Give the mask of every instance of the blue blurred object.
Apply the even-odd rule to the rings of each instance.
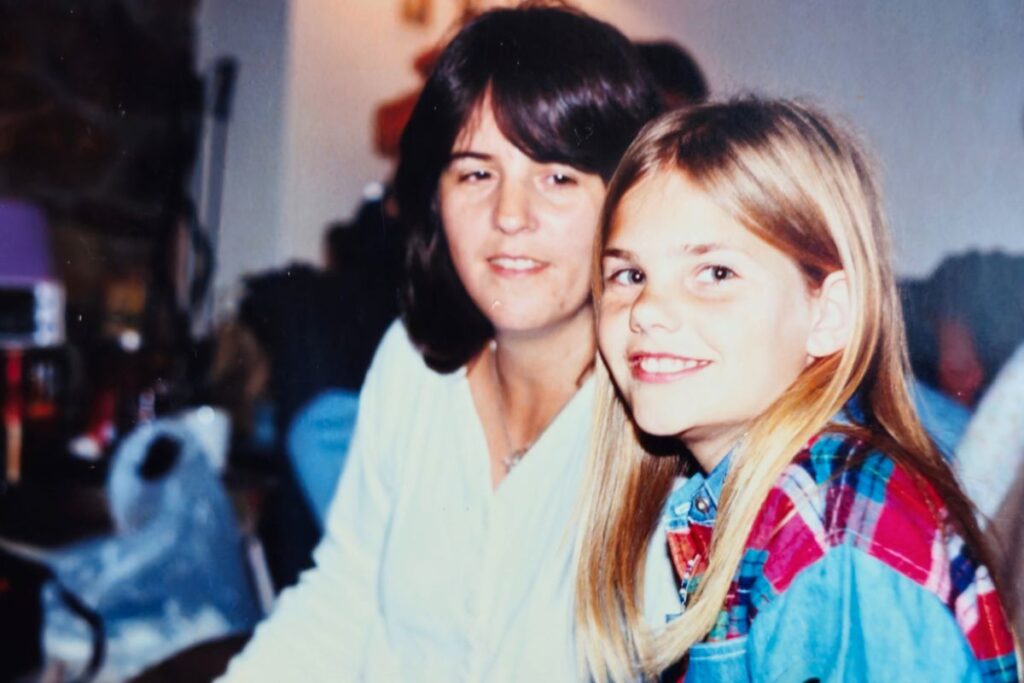
[[[955,450],[966,430],[972,414],[966,407],[939,391],[919,380],[915,379],[911,388],[911,393],[919,416],[925,429],[936,444],[948,462],[953,462]]]
[[[102,617],[106,635],[106,658],[96,680],[125,680],[178,651],[196,643],[250,629],[261,615],[243,555],[243,543],[226,493],[195,436],[178,420],[164,419],[141,426],[124,440],[115,454],[108,483],[108,498],[115,531],[112,536],[79,543],[57,552],[50,563],[60,582]],[[65,607],[52,583],[45,588],[43,643],[46,659],[65,661],[69,674],[83,668],[92,651],[88,627]]]
[[[322,530],[327,509],[333,497],[346,458],[358,410],[359,392],[350,390],[332,389],[320,393],[296,413],[287,433],[286,449],[301,488]]]

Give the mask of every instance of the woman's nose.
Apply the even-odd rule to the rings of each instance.
[[[498,229],[509,234],[514,234],[528,227],[530,223],[529,192],[522,184],[513,180],[502,181],[495,209],[495,223]]]
[[[632,332],[642,334],[648,334],[657,329],[661,329],[665,331],[673,331],[677,329],[681,321],[677,303],[670,297],[647,284],[635,300],[630,310],[629,324]]]

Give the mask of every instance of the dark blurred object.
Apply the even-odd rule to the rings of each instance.
[[[366,295],[375,298],[366,302],[365,310],[392,311],[392,316],[397,313],[395,290],[399,282],[403,249],[397,223],[397,211],[390,186],[382,183],[371,183],[364,191],[363,199],[352,221],[334,223],[328,226],[324,238],[328,271],[346,276],[349,282],[360,287]],[[356,297],[361,292],[352,289],[351,294]]]
[[[64,287],[55,279],[47,222],[43,212],[36,206],[26,202],[13,200],[0,200],[0,287],[0,355],[3,361],[2,379],[4,448],[4,482],[17,485],[22,479],[24,434],[27,398],[35,416],[51,417],[56,412],[55,367],[46,363],[45,359],[32,367],[31,386],[26,382],[25,351],[32,349],[58,346],[64,342]],[[26,384],[35,390],[30,397],[25,394]]]
[[[700,67],[689,51],[674,41],[663,41],[639,42],[635,44],[650,73],[654,79],[667,109],[702,103],[707,100],[709,92],[706,80]]]
[[[62,284],[55,277],[48,225],[42,210],[27,202],[9,199],[0,199],[0,275],[0,349],[56,346],[64,342],[64,292]]]
[[[378,105],[374,115],[374,146],[377,153],[386,158],[393,159],[398,157],[399,140],[419,96],[419,88]],[[440,48],[436,47],[420,53],[414,60],[414,67],[422,81],[429,76],[440,53]]]
[[[132,679],[132,683],[206,683],[215,679],[225,672],[232,657],[242,650],[251,637],[251,633],[245,633],[198,644],[181,652]]]
[[[195,211],[191,218],[191,235],[195,243],[203,247],[198,251],[202,257],[188,261],[192,271],[188,276],[193,286],[189,294],[189,306],[193,336],[208,336],[212,330],[213,299],[211,287],[215,256],[218,252],[228,129],[238,70],[238,61],[231,57],[219,57],[204,80],[206,88],[206,102],[204,122],[202,129],[203,140],[197,166],[193,175],[192,194],[195,199]]]
[[[990,541],[995,549],[998,564],[995,568],[1003,578],[1003,583],[1009,595],[1004,596],[1016,631],[1020,633],[1024,626],[1024,526],[1021,522],[1024,517],[1024,467],[1018,467],[1015,473],[1006,475],[1013,477],[1013,482],[1001,506],[992,517],[990,524],[986,529]]]
[[[82,3],[77,0],[53,0],[46,2],[0,2],[0,113],[5,123],[0,132],[0,195],[20,195],[41,204],[60,229],[67,222],[79,223],[99,232],[129,234],[145,239],[158,238],[168,227],[168,210],[173,212],[195,153],[202,93],[194,66],[196,1],[143,3],[127,0]],[[73,250],[68,257],[112,258],[114,254],[89,255]]]
[[[912,366],[917,377],[969,406],[973,406],[1024,337],[1024,257],[997,252],[972,251],[945,259],[929,278],[901,283],[901,288]]]
[[[238,321],[251,331],[266,355],[270,370],[269,393],[274,409],[276,439],[274,461],[278,485],[265,502],[260,531],[276,588],[280,589],[294,582],[300,572],[311,564],[311,552],[321,534],[316,518],[296,479],[296,474],[285,454],[283,438],[297,412],[318,394],[333,388],[359,390],[376,346],[397,313],[395,248],[381,227],[384,220],[380,201],[367,203],[352,226],[332,228],[328,241],[337,252],[330,260],[337,268],[325,273],[299,264],[249,278]]]
[[[89,667],[84,658],[89,635],[78,616],[61,598],[58,585],[66,588],[101,615],[105,629],[106,655],[99,675],[102,680],[124,680],[180,650],[201,641],[250,630],[261,615],[243,543],[228,498],[215,469],[219,439],[208,439],[198,422],[184,417],[158,420],[138,428],[121,442],[113,459],[106,492],[114,527],[113,533],[57,549],[46,558],[60,584],[48,583],[43,592],[44,621],[43,640],[47,662],[62,662],[68,671],[79,672]]]
[[[56,280],[65,286],[67,353],[46,369],[27,354],[21,376],[24,391],[48,384],[67,399],[55,406],[56,415],[46,427],[25,423],[25,465],[46,459],[48,465],[35,473],[48,479],[88,475],[99,468],[115,437],[169,405],[187,400],[193,375],[193,349],[188,342],[187,308],[177,300],[173,258],[189,210],[186,186],[197,151],[203,102],[202,84],[194,67],[197,1],[151,3],[117,0],[85,4],[72,0],[37,3],[0,2],[0,134],[0,196],[19,196],[42,208],[51,228]],[[87,459],[68,458],[68,443],[73,441]],[[27,416],[32,401],[41,410],[41,400],[28,396],[24,407]]]
[[[387,282],[384,273],[375,272],[371,264],[357,269],[347,268],[339,272],[321,272],[305,265],[292,265],[280,270],[248,278],[246,285],[246,295],[241,305],[239,321],[251,331],[268,356],[270,365],[270,386],[281,433],[299,407],[322,390],[334,387],[357,389],[361,386],[374,351],[388,325],[397,314],[393,282]]]
[[[0,544],[0,641],[4,644],[3,655],[0,659],[0,681],[21,680],[36,680],[44,660],[39,635],[43,624],[42,595],[45,585],[55,580],[52,570],[26,549],[5,542]],[[55,598],[78,620],[82,623],[88,634],[90,654],[84,669],[82,680],[91,680],[102,664],[105,654],[104,626],[98,614],[64,586],[56,582],[54,586]],[[38,680],[50,680],[45,673]]]
[[[206,382],[207,401],[219,406],[228,411],[235,441],[253,438],[261,399],[265,397],[269,379],[269,363],[266,355],[255,336],[245,325],[233,321],[221,325],[216,332],[213,352]]]
[[[42,613],[40,599],[42,585],[50,575],[45,568],[15,556],[0,546],[0,641],[3,645],[3,654],[0,658],[0,680],[9,681],[38,669],[42,661],[39,637],[42,621]]]

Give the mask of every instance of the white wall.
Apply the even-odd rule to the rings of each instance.
[[[244,273],[277,265],[286,254],[281,208],[284,197],[284,176],[282,172],[285,134],[285,87],[287,76],[287,30],[289,21],[288,2],[284,0],[201,0],[198,24],[197,67],[205,72],[219,56],[231,55],[238,59],[239,67],[227,140],[218,255],[217,287],[222,290]]]
[[[897,267],[904,274],[926,274],[948,253],[975,247],[1001,247],[1024,252],[1024,4],[1018,0],[831,0],[634,0],[634,13],[643,15],[633,34],[672,35],[691,48],[703,64],[717,95],[749,90],[792,96],[808,96],[831,111],[841,113],[865,134],[880,161],[897,251]]]
[[[753,89],[762,93],[806,96],[851,120],[873,144],[882,163],[901,273],[926,273],[947,253],[978,246],[1024,251],[1024,4],[1017,0],[632,0],[579,0],[578,5],[638,38],[673,37],[689,47],[701,63],[717,96]],[[239,108],[229,144],[234,163],[225,198],[222,283],[246,268],[296,258],[317,261],[324,224],[351,215],[365,183],[387,176],[389,166],[371,152],[371,116],[376,105],[415,86],[417,79],[411,65],[414,56],[438,39],[454,16],[456,0],[434,0],[435,18],[426,29],[399,23],[397,0],[293,0],[284,12],[271,0],[249,2],[205,0],[201,22],[221,23],[203,34],[218,37],[228,25],[231,33],[269,36],[269,49],[251,50],[254,41],[232,43],[243,47]],[[283,104],[275,108],[258,96],[248,95],[254,107],[242,113],[243,89],[283,92]],[[243,79],[247,72],[260,72],[248,86]]]

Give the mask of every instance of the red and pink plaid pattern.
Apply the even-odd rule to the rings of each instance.
[[[847,436],[828,434],[814,438],[787,468],[769,494],[750,534],[744,556],[718,621],[706,641],[721,641],[746,635],[758,613],[789,587],[799,573],[839,545],[850,545],[870,555],[937,596],[949,609],[985,672],[992,672],[991,680],[1006,680],[1006,674],[1016,672],[1013,638],[987,569],[976,561],[962,539],[945,524],[946,510],[934,490],[864,443]],[[669,511],[668,542],[672,559],[681,581],[681,595],[691,594],[705,570],[714,519],[694,515],[693,506],[685,505]]]

